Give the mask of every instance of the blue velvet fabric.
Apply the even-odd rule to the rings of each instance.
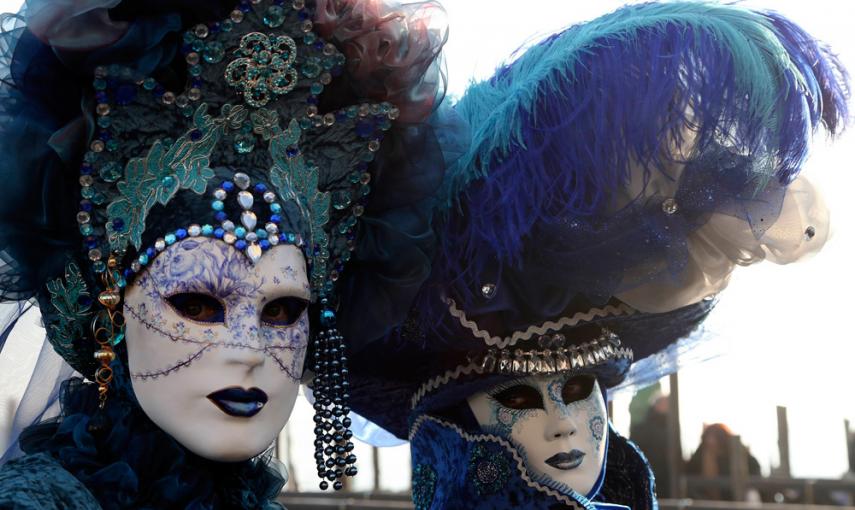
[[[530,509],[547,510],[626,508],[634,510],[654,510],[656,506],[653,476],[646,460],[634,445],[610,428],[607,464],[604,481],[598,493],[590,499],[571,490],[558,492],[537,481],[537,476],[528,472],[517,449],[505,440],[483,434],[467,434],[456,426],[437,419],[423,417],[414,424],[414,434],[411,439],[413,498],[416,510],[490,509],[495,510]]]
[[[4,464],[0,470],[0,508],[20,510],[62,510],[66,509],[85,510],[101,510],[99,503],[83,484],[61,466],[59,462],[48,454],[40,453],[19,458]]]
[[[190,509],[194,510],[235,509],[273,510],[282,508],[275,501],[285,481],[272,465],[273,461],[268,455],[238,463],[212,462],[194,455],[154,424],[141,409],[134,396],[122,360],[116,360],[112,365],[115,375],[105,410],[98,411],[97,386],[77,379],[66,381],[61,392],[62,413],[58,419],[29,427],[21,436],[21,448],[28,456],[8,464],[11,470],[27,470],[30,462],[52,463],[43,483],[67,485],[71,493],[46,492],[48,499],[63,508],[79,508],[60,504],[65,499],[86,491],[98,504],[80,508],[127,509]],[[0,497],[28,497],[43,481],[35,478],[13,483],[6,477],[0,479]],[[93,432],[89,426],[98,421],[104,426],[101,432]]]

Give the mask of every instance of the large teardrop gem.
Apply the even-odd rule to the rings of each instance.
[[[241,215],[241,222],[247,230],[251,231],[254,230],[257,224],[257,217],[253,212],[249,211],[244,211]]]
[[[237,199],[240,206],[245,210],[251,209],[254,203],[254,197],[250,192],[246,191],[242,191],[238,193]]]
[[[240,189],[245,190],[248,188],[251,182],[250,178],[246,173],[239,172],[234,175],[233,180],[234,182]]]
[[[260,259],[262,255],[262,247],[258,244],[254,243],[247,247],[246,252],[248,257],[253,264],[257,263]]]

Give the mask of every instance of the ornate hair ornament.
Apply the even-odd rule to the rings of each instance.
[[[312,11],[303,0],[296,0],[286,7],[281,0],[242,0],[226,20],[195,26],[184,34],[181,50],[186,68],[186,82],[182,90],[170,90],[155,77],[141,75],[131,68],[114,65],[96,68],[94,83],[94,134],[80,167],[81,198],[77,221],[92,268],[104,285],[98,299],[105,309],[95,314],[92,329],[97,344],[96,364],[82,359],[76,368],[87,374],[93,371],[105,399],[114,347],[123,338],[122,289],[159,254],[171,245],[188,237],[209,237],[224,240],[256,263],[273,245],[290,244],[302,249],[309,263],[312,295],[320,304],[322,329],[314,341],[317,474],[340,489],[340,477],[357,473],[352,449],[343,338],[335,330],[335,283],[355,247],[355,230],[371,188],[368,167],[399,110],[388,102],[344,105],[322,113],[320,96],[333,79],[344,72],[345,55],[313,32]],[[58,350],[70,336],[81,337],[76,317],[93,313],[80,300],[88,295],[76,266],[69,266],[65,283],[55,282],[50,290],[63,322],[56,325]],[[210,218],[187,218],[173,230],[151,234],[146,225],[151,211],[188,192],[200,196],[210,194]],[[224,181],[217,168],[241,169]]]
[[[558,373],[591,371],[606,367],[610,370],[622,374],[628,370],[633,360],[633,351],[628,347],[623,347],[617,334],[603,328],[601,334],[595,339],[579,344],[566,345],[565,335],[558,333],[538,336],[527,349],[501,347],[491,347],[487,351],[469,355],[465,363],[425,382],[413,396],[411,400],[411,407],[415,408],[427,394],[459,378],[476,374],[483,376],[498,375],[524,377],[536,375],[550,375]]]
[[[496,373],[510,375],[547,375],[562,372],[584,370],[605,363],[625,360],[627,364],[631,363],[633,356],[632,350],[621,346],[618,336],[610,331],[604,329],[602,334],[594,340],[578,345],[564,346],[565,338],[562,334],[539,336],[538,343],[539,350],[507,349],[492,349],[473,361],[479,366],[479,373],[485,374]]]

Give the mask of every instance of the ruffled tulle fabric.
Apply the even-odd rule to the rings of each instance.
[[[71,379],[64,383],[61,394],[62,412],[60,418],[27,428],[21,439],[21,448],[27,455],[48,454],[87,488],[104,510],[133,508],[145,509],[184,508],[197,510],[220,508],[263,509],[280,508],[274,501],[286,481],[269,455],[239,463],[223,463],[207,461],[190,453],[148,419],[136,401],[122,363],[117,361],[112,364],[116,373],[107,407],[99,415],[97,387],[78,379]],[[94,420],[104,420],[106,427],[103,433],[91,433],[88,427]]]
[[[348,60],[348,71],[354,78],[354,85],[361,96],[372,98],[383,98],[400,108],[400,122],[411,123],[424,121],[441,101],[445,91],[445,83],[440,52],[448,36],[445,12],[437,1],[427,1],[406,3],[371,0],[317,0],[314,20],[319,34],[341,47]]]
[[[110,19],[109,9],[116,6],[121,0],[64,0],[54,1],[32,0],[27,3],[27,25],[38,38],[50,46],[61,49],[89,49],[108,45],[117,41],[128,29],[128,23]]]
[[[12,420],[11,427],[8,431],[8,445],[6,451],[0,457],[0,465],[22,455],[18,439],[23,431],[29,427],[40,422],[56,418],[60,413],[60,392],[63,382],[72,377],[79,377],[78,373],[55,352],[50,342],[44,337],[32,374]],[[36,339],[26,338],[22,341],[36,343]]]
[[[347,272],[340,282],[340,304],[338,324],[348,341],[349,350],[356,352],[387,334],[405,320],[416,297],[429,276],[438,241],[433,226],[433,214],[436,204],[436,192],[441,186],[445,170],[465,151],[468,141],[468,126],[450,106],[442,105],[423,124],[411,124],[398,128],[392,139],[387,139],[375,162],[381,171],[374,180],[374,191],[366,208],[356,241],[357,246]]]

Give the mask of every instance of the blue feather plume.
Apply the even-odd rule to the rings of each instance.
[[[444,204],[458,209],[447,220],[439,271],[446,280],[471,280],[488,257],[512,264],[527,243],[534,225],[601,213],[611,205],[612,193],[628,181],[631,164],[641,164],[647,174],[661,170],[673,157],[663,148],[682,144],[688,126],[696,133],[693,154],[698,155],[714,145],[724,145],[735,153],[764,161],[750,178],[759,190],[773,178],[787,184],[797,175],[805,159],[811,136],[822,124],[832,136],[841,130],[847,121],[848,77],[836,57],[793,23],[776,14],[757,12],[737,6],[700,2],[635,4],[563,31],[526,50],[515,62],[499,69],[492,79],[471,86],[455,108],[472,126],[472,147],[446,175]]]

